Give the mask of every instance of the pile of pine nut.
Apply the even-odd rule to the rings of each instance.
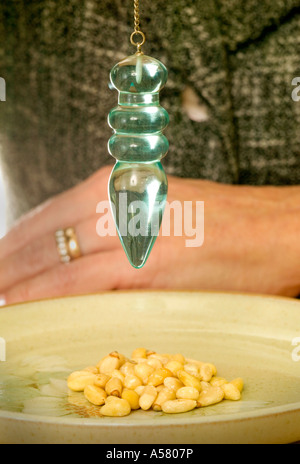
[[[84,396],[91,404],[100,408],[100,415],[114,417],[123,417],[138,409],[160,411],[169,414],[182,413],[217,404],[224,400],[239,401],[245,384],[241,378],[229,382],[224,378],[218,377],[216,367],[212,364],[186,358],[181,354],[159,354],[139,347],[132,354],[130,359],[115,351],[104,358],[95,366],[88,367],[80,371],[73,372],[68,379],[68,388],[74,392],[83,392]]]

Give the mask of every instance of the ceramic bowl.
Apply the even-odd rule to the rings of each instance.
[[[225,443],[290,443],[300,440],[300,302],[290,299],[232,294],[192,292],[116,292],[36,302],[0,309],[0,337],[6,341],[6,362],[0,362],[0,443],[79,444],[103,443],[107,444],[156,443],[164,444]],[[219,375],[230,380],[242,376],[246,382],[242,402],[224,402],[218,405],[179,415],[165,415],[161,413],[137,411],[124,418],[99,418],[99,408],[89,407],[80,394],[71,394],[66,387],[66,378],[71,371],[95,364],[104,356],[115,350],[130,356],[132,350],[141,346],[162,353],[181,353],[188,357],[216,364]]]

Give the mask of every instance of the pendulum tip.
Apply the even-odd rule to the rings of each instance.
[[[120,237],[124,250],[127,256],[129,262],[133,268],[138,269],[142,269],[145,265],[149,257],[157,237],[147,237],[149,238],[144,237],[142,244],[140,240],[132,239],[128,241],[127,237]]]
[[[155,162],[147,164],[139,163],[117,162],[110,177],[109,186],[109,196],[112,207],[112,212],[119,237],[124,250],[131,265],[137,269],[141,269],[145,264],[149,256],[158,236],[166,203],[168,186],[166,175],[160,162]]]
[[[131,265],[134,269],[139,270],[143,268],[146,263],[146,260],[145,260],[140,263],[134,263],[130,261],[130,258],[129,261]]]

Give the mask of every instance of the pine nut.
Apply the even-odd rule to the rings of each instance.
[[[142,395],[145,389],[145,386],[142,385],[137,387],[133,390],[140,396],[142,396]]]
[[[105,404],[105,399],[106,401],[107,396],[106,392],[101,388],[98,387],[94,385],[89,385],[85,387],[84,391],[84,395],[87,400],[94,405],[99,406],[101,406]]]
[[[123,355],[119,353],[116,351],[111,353],[110,354],[111,357],[115,357],[120,360],[119,367],[121,367],[127,360],[127,358]]]
[[[155,369],[155,370],[163,368],[163,365],[161,361],[157,359],[152,358],[148,358],[147,363],[147,364]]]
[[[168,353],[164,353],[160,354],[161,357],[169,360],[168,361],[168,362],[172,361],[173,355],[172,355]]]
[[[83,370],[87,372],[89,372],[95,375],[98,375],[99,373],[98,368],[94,366],[90,366],[84,369]]]
[[[146,385],[148,382],[149,378],[151,375],[155,370],[155,369],[146,363],[141,363],[143,364],[137,364],[134,368],[134,372],[137,377],[141,380],[144,385]]]
[[[111,377],[114,378],[118,378],[122,383],[123,384],[124,384],[125,376],[119,371],[121,370],[115,370],[111,373]]]
[[[96,376],[93,374],[87,371],[74,371],[69,377],[67,381],[67,382],[69,389],[75,392],[83,392],[86,386],[89,385],[93,385]]]
[[[96,376],[95,375],[94,385],[96,386],[104,389],[107,383],[110,379],[111,377],[105,374],[100,374]]]
[[[120,365],[120,367],[128,361],[128,360],[124,355],[119,353]]]
[[[133,375],[126,375],[124,381],[124,386],[128,389],[130,389],[135,390],[137,387],[142,385],[142,382],[137,376]]]
[[[212,370],[213,376],[217,376],[217,369],[215,365],[211,363],[206,363],[206,365],[210,366]]]
[[[105,387],[105,390],[108,396],[114,396],[121,397],[121,396],[123,389],[123,385],[120,379],[116,377],[112,377],[107,383]]]
[[[157,393],[159,393],[165,388],[166,388],[164,384],[162,384],[160,385],[156,387],[155,387],[157,391]]]
[[[175,375],[176,375],[179,370],[183,370],[184,369],[184,365],[181,363],[177,361],[170,361],[170,362],[166,364],[165,368],[170,370],[174,376]]]
[[[225,400],[235,401],[239,401],[241,398],[241,393],[239,389],[233,384],[227,383],[229,384],[225,384],[221,387],[223,391],[225,396]]]
[[[229,383],[232,384],[242,393],[244,388],[244,383],[243,379],[239,378],[238,378],[234,380]]]
[[[177,389],[176,395],[177,399],[181,399],[198,400],[199,396],[199,392],[196,388],[190,387],[183,387],[178,390]]]
[[[202,391],[205,392],[212,388],[212,385],[211,384],[207,382],[201,381]]]
[[[110,417],[121,417],[128,416],[131,412],[131,408],[129,403],[127,400],[115,397],[108,397],[105,404],[101,409],[100,411],[102,415]]]
[[[119,369],[120,365],[120,359],[117,357],[108,355],[106,358],[104,358],[100,365],[99,372],[102,374],[110,375],[114,370]]]
[[[127,389],[124,389],[122,393],[122,399],[127,400],[132,410],[137,410],[140,408],[139,401],[140,397],[136,391]]]
[[[195,364],[189,363],[188,363],[183,366],[184,371],[197,378],[201,381],[202,380],[202,376],[200,374],[200,367]]]
[[[147,359],[145,358],[136,358],[133,360],[131,361],[134,361],[135,364],[139,364],[143,363],[143,364],[147,363]]]
[[[200,375],[202,380],[206,382],[210,382],[213,376],[213,370],[210,364],[203,364],[200,368]]]
[[[196,388],[200,393],[202,390],[201,381],[195,377],[189,374],[183,370],[179,371],[178,371],[177,375],[179,379],[185,386],[192,387]]]
[[[225,384],[228,383],[227,380],[221,377],[213,377],[210,382],[211,385],[217,387],[221,387]]]
[[[157,353],[155,351],[147,350],[147,354],[146,352],[147,358],[152,355]]]
[[[145,410],[145,411],[150,409],[154,403],[157,397],[157,392],[155,387],[153,386],[146,386],[144,391],[139,400],[139,404],[141,408],[141,409]]]
[[[174,414],[183,413],[191,411],[195,409],[197,405],[197,402],[193,400],[189,400],[177,399],[178,400],[166,401],[162,406],[162,411],[165,413],[170,414]]]
[[[172,376],[172,372],[165,368],[161,368],[153,372],[149,378],[148,383],[148,385],[153,386],[158,386],[164,383],[165,378]]]
[[[171,360],[176,361],[184,365],[186,362],[186,361],[185,357],[181,354],[176,354],[171,356]]]
[[[96,366],[97,367],[99,372],[100,372],[100,368],[102,363],[105,358],[102,358],[98,363]]]
[[[198,407],[205,407],[217,404],[223,401],[224,397],[224,393],[221,387],[211,387],[209,390],[200,394],[197,404]]]
[[[131,357],[134,361],[136,358],[142,358],[147,359],[147,350],[144,348],[139,348],[135,350],[134,350]]]
[[[205,363],[194,359],[188,358],[186,358],[186,363],[196,364],[199,368]]]
[[[175,400],[176,399],[176,395],[174,391],[172,391],[165,387],[163,387],[163,388],[159,393],[153,405],[153,410],[157,411],[161,411],[162,409],[162,405],[167,401]]]
[[[134,368],[136,364],[137,363],[128,362],[127,360],[120,368],[120,372],[125,376],[130,375],[134,375]]]
[[[172,377],[167,377],[164,381],[164,386],[170,390],[175,392],[176,393],[178,389],[182,388],[184,385],[178,378]]]
[[[155,359],[161,362],[164,367],[169,361],[170,361],[168,357],[156,354],[153,354],[148,357],[148,360],[153,359]]]

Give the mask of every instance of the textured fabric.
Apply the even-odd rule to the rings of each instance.
[[[166,134],[170,141],[170,151],[164,162],[167,172],[179,176],[208,179],[220,182],[260,185],[281,185],[300,184],[300,104],[292,101],[292,79],[300,74],[300,0],[163,0],[141,0],[141,20],[148,39],[144,51],[164,62],[170,73],[168,84],[162,96],[162,104],[170,114],[171,122]],[[114,64],[135,51],[128,41],[132,28],[132,1],[116,0],[6,0],[0,3],[0,74],[7,81],[7,103],[0,103],[0,131],[3,169],[8,186],[10,219],[15,218],[47,198],[75,185],[102,166],[113,162],[107,152],[107,141],[111,135],[107,122],[107,114],[116,105],[117,95],[108,89],[109,73]],[[192,121],[183,109],[182,96],[187,85],[196,93],[207,117],[201,122]]]

